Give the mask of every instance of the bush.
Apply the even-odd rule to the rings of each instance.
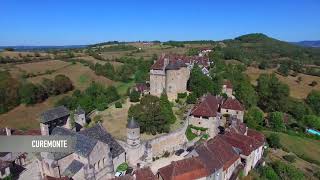
[[[140,98],[140,93],[137,91],[133,89],[130,93],[129,98],[130,98],[130,102],[139,102]]]
[[[294,155],[284,155],[283,158],[284,159],[287,161],[291,163],[295,162],[295,160],[296,156]]]
[[[197,98],[195,94],[194,93],[190,93],[188,97],[187,98],[187,103],[190,104],[195,104],[197,100]]]
[[[187,93],[186,92],[184,93],[178,93],[178,99],[183,99],[183,98],[187,97]]]
[[[125,163],[120,164],[117,168],[116,171],[118,172],[122,172],[127,170],[129,166],[128,165],[128,164],[124,162]]]
[[[273,148],[281,148],[282,146],[280,142],[280,139],[278,135],[273,133],[271,135],[270,134],[268,138],[267,136],[267,141],[270,147]]]
[[[188,127],[185,134],[188,140],[190,141],[197,137],[198,136],[191,131],[191,127],[189,125]]]
[[[122,108],[122,104],[120,102],[116,102],[115,104],[115,108]]]

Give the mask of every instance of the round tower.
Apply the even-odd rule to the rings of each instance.
[[[140,127],[138,123],[133,119],[135,118],[131,118],[128,122],[127,127],[127,144],[128,146],[127,151],[127,155],[128,163],[134,166],[136,166],[139,161],[140,158],[143,154],[144,153],[142,147],[140,143]]]
[[[138,147],[140,144],[140,127],[138,123],[133,119],[135,118],[131,118],[128,122],[127,127],[127,144],[132,148]]]

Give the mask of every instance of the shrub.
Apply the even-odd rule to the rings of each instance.
[[[187,139],[190,141],[197,137],[198,136],[191,131],[191,127],[189,125],[188,127],[185,134],[186,134]]]
[[[139,102],[140,98],[140,93],[137,91],[133,89],[130,93],[129,98],[130,98],[130,102]]]
[[[178,93],[178,99],[183,99],[183,98],[187,97],[187,93],[186,92],[184,93]]]
[[[284,155],[283,158],[284,159],[289,162],[291,163],[295,162],[295,160],[296,156],[294,155],[289,155],[291,154],[287,155]]]
[[[187,98],[187,103],[190,104],[195,104],[197,99],[196,95],[194,93],[190,93],[188,97]]]
[[[128,165],[128,164],[124,162],[125,163],[120,164],[117,168],[116,171],[118,172],[122,172],[127,170],[129,166]]]
[[[162,157],[166,157],[165,158],[170,156],[170,153],[167,151],[166,150]]]
[[[120,102],[116,102],[115,104],[115,108],[122,108],[122,104]]]
[[[273,148],[279,148],[283,147],[281,145],[279,136],[276,134],[272,133],[268,138],[267,136],[267,141],[270,147]]]

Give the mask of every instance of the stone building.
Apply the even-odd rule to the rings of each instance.
[[[52,153],[44,152],[39,155],[37,161],[42,177],[48,176],[57,178],[62,177],[66,177],[74,179],[101,179],[112,178],[116,169],[121,163],[125,162],[126,155],[124,150],[102,126],[101,124],[97,124],[97,125],[79,132],[72,131],[63,127],[57,127],[53,129],[51,135],[75,136],[76,142],[72,153],[62,153],[54,152]]]
[[[229,116],[233,116],[238,117],[236,118],[242,121],[240,122],[243,122],[244,112],[244,108],[243,106],[237,99],[228,97],[223,103],[221,106],[221,113],[224,114],[228,114]]]
[[[194,125],[192,126],[207,128],[208,130],[207,134],[211,137],[213,137],[218,134],[219,130],[218,127],[223,124],[221,124],[221,115],[219,112],[221,104],[222,104],[223,98],[219,96],[207,95],[202,97],[200,101],[194,107],[191,111],[189,118],[189,124]]]
[[[141,144],[140,141],[140,127],[138,123],[132,118],[128,121],[127,126],[127,155],[129,164],[136,165],[139,160],[143,155],[144,153],[144,149]]]
[[[190,71],[194,65],[194,64],[198,64],[201,68],[209,68],[210,64],[208,57],[191,56],[171,55],[163,55],[151,66],[150,75],[150,95],[160,96],[163,91],[165,91],[169,99],[173,100],[177,98],[177,94],[187,92],[187,82],[190,76]],[[208,71],[203,71],[206,72]]]
[[[58,107],[50,109],[44,112],[40,115],[40,124],[41,134],[44,135],[50,135],[52,131],[55,127],[64,127],[68,129],[74,129],[78,132],[86,123],[85,111],[79,107],[77,108],[73,114],[73,116],[75,123],[75,127],[72,127],[71,123],[71,119],[70,115],[71,115],[70,111],[64,106],[58,106]]]

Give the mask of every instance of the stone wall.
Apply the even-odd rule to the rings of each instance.
[[[230,109],[227,109],[221,108],[221,114],[228,114],[233,116],[237,116],[238,119],[242,121],[240,122],[243,122],[244,112],[245,111],[238,111]]]
[[[165,83],[166,79],[165,71],[159,70],[151,70],[150,73],[150,94],[159,97],[164,89],[165,89],[166,85]]]
[[[187,91],[187,82],[190,76],[190,71],[187,67],[183,67],[178,70],[167,70],[166,73],[166,92],[168,96],[169,99],[172,100],[177,99],[177,93],[183,93]]]
[[[170,152],[170,153],[183,147],[188,141],[185,135],[185,132],[189,123],[185,122],[182,128],[179,129],[175,131],[161,136],[153,139],[148,142],[151,144],[152,148],[153,157],[163,155],[166,151]]]
[[[214,137],[218,134],[219,130],[218,128],[220,124],[220,119],[216,117],[211,117],[207,118],[201,117],[190,116],[189,119],[189,124],[193,125],[194,126],[199,127],[208,128],[208,135],[213,138]]]

